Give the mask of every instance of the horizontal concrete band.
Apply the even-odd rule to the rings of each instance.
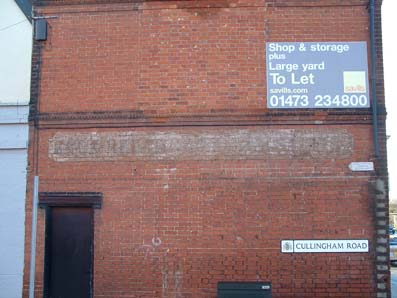
[[[0,124],[0,150],[5,149],[23,149],[27,148],[28,144],[28,131],[29,129],[28,124]]]
[[[27,123],[28,121],[29,107],[28,105],[1,105],[0,103],[0,124],[7,123],[7,124],[18,123]]]

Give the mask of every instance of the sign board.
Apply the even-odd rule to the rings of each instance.
[[[281,252],[284,253],[360,253],[369,251],[369,245],[368,240],[281,240]]]
[[[353,162],[349,164],[349,166],[350,170],[354,172],[357,171],[374,171],[374,163],[372,162]]]
[[[288,109],[311,108],[319,109],[330,108],[334,109],[341,108],[368,108],[370,104],[368,77],[368,58],[366,42],[267,42],[266,47],[267,83],[267,108]]]

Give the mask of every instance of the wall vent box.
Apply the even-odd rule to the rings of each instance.
[[[35,21],[35,36],[34,36],[36,41],[43,41],[47,40],[47,21],[44,19],[38,19],[36,20]]]
[[[271,284],[270,282],[218,282],[218,298],[272,298]]]

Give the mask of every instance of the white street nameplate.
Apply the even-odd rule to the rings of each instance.
[[[368,240],[281,240],[281,252],[284,253],[347,253],[360,253],[369,251],[369,245]]]
[[[353,162],[349,164],[349,167],[351,171],[374,171],[374,166],[373,162]]]

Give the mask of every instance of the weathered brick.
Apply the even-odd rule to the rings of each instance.
[[[48,41],[34,43],[32,82],[31,131],[29,182],[26,223],[31,223],[32,180],[34,175],[40,175],[40,192],[103,192],[103,208],[95,209],[94,282],[94,297],[182,297],[201,298],[216,297],[218,281],[272,281],[273,297],[388,297],[388,282],[379,279],[387,275],[387,182],[384,119],[380,119],[381,158],[374,158],[371,110],[268,110],[266,102],[266,41],[369,41],[367,0],[280,1],[274,0],[131,1],[125,0],[36,0],[35,14],[50,16]],[[348,254],[282,254],[280,244],[285,239],[369,239],[370,253]],[[36,297],[43,296],[45,236],[45,210],[39,210],[37,252]],[[375,161],[375,172],[352,172],[348,166],[352,161]],[[26,245],[24,296],[28,297],[30,245]],[[381,65],[377,65],[380,90],[383,85]],[[379,107],[384,105],[383,92],[379,90]],[[381,58],[381,40],[376,43]],[[27,224],[26,231],[29,236],[31,227]]]

